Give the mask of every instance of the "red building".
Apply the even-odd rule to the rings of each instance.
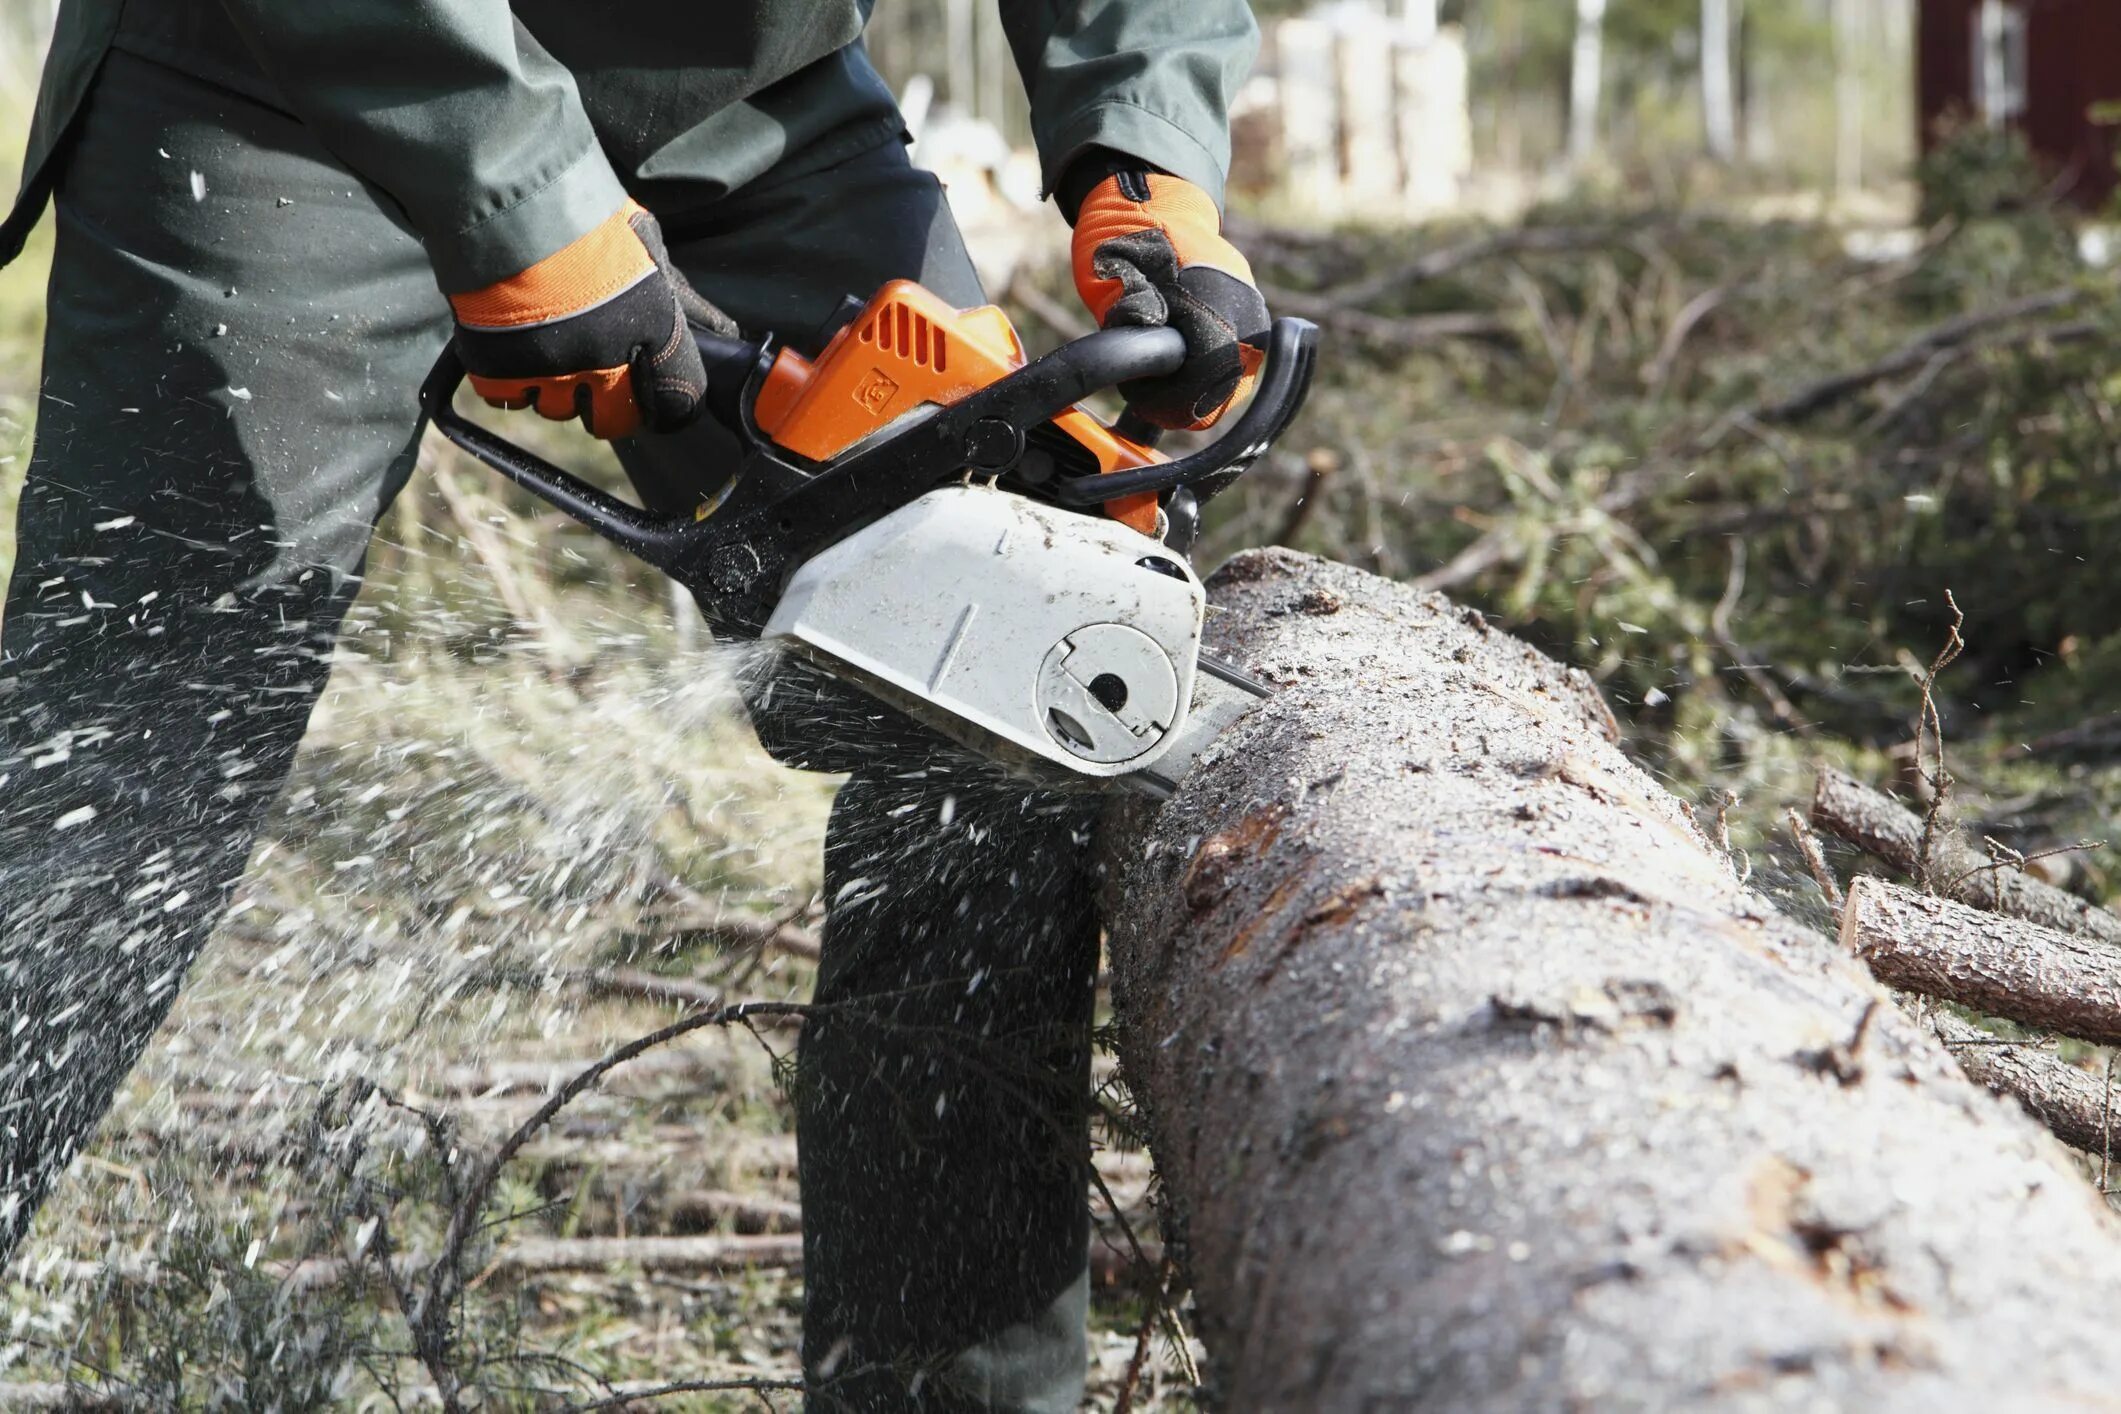
[[[1924,150],[1952,119],[1996,122],[2018,129],[2070,199],[2088,208],[2103,203],[2116,187],[2116,127],[2095,120],[2094,105],[2121,103],[2121,0],[1920,0],[1918,92]]]

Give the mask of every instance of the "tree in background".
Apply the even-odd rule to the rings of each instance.
[[[1733,69],[1733,27],[1735,0],[1700,0],[1700,82],[1704,137],[1709,156],[1725,164],[1736,159],[1738,127],[1736,91]]]

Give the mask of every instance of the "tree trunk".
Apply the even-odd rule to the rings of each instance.
[[[1855,0],[1832,0],[1831,13],[1834,70],[1835,156],[1835,191],[1844,198],[1861,189],[1863,182],[1862,157],[1865,100],[1862,63],[1863,34]]]
[[[1700,47],[1700,82],[1706,151],[1714,161],[1727,164],[1737,156],[1737,115],[1732,60],[1733,39],[1732,0],[1701,0]]]
[[[1279,549],[1237,557],[1214,578],[1213,648],[1280,687],[1163,805],[1127,805],[1107,823],[1107,911],[1124,1066],[1146,1121],[1224,1408],[1249,1409],[2028,1406],[2111,1399],[2121,1368],[2107,1313],[2121,1297],[2121,1233],[2062,1148],[2019,1111],[1966,1080],[1932,1036],[1897,1012],[1854,960],[1745,890],[1676,800],[1621,753],[1613,720],[1590,685],[1442,598]]]
[[[1602,83],[1602,55],[1603,23],[1607,0],[1576,0],[1576,21],[1570,75],[1567,152],[1571,166],[1580,167],[1596,154],[1599,137],[1599,113]]]
[[[2062,1060],[2045,1042],[2001,1039],[1947,1013],[1938,1012],[1928,1022],[1971,1078],[1999,1093],[2013,1097],[2063,1142],[2110,1162],[2121,1148],[2121,1122],[2117,1122],[2112,1067],[2100,1074]]]

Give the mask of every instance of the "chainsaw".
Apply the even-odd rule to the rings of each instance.
[[[1051,783],[1119,784],[1167,796],[1216,737],[1270,689],[1200,650],[1206,594],[1188,559],[1202,504],[1243,475],[1291,422],[1309,389],[1318,330],[1291,317],[1274,321],[1251,401],[1212,445],[1175,458],[1156,451],[1157,430],[1124,413],[1110,426],[1078,404],[1097,391],[1174,371],[1186,356],[1182,336],[1168,328],[1104,329],[1030,359],[1005,314],[993,305],[959,310],[913,282],[894,281],[867,302],[845,301],[814,361],[768,336],[753,341],[694,331],[709,375],[709,411],[737,437],[740,457],[690,515],[650,513],[625,502],[453,411],[464,367],[447,349],[420,390],[425,414],[454,445],[689,589],[719,638],[761,640],[805,654],[830,673],[1008,768]]]

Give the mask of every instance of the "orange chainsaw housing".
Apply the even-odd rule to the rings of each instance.
[[[883,286],[858,316],[837,332],[814,361],[782,348],[762,383],[752,411],[757,425],[778,445],[812,461],[825,462],[923,405],[950,405],[1026,364],[1024,349],[1005,313],[992,305],[959,310],[916,283],[899,279]],[[1106,473],[1162,462],[1160,454],[1126,439],[1078,406],[1054,418],[1051,425],[1094,458],[1100,471]],[[1107,515],[1148,536],[1156,534],[1157,497],[1143,493],[1104,504]]]

